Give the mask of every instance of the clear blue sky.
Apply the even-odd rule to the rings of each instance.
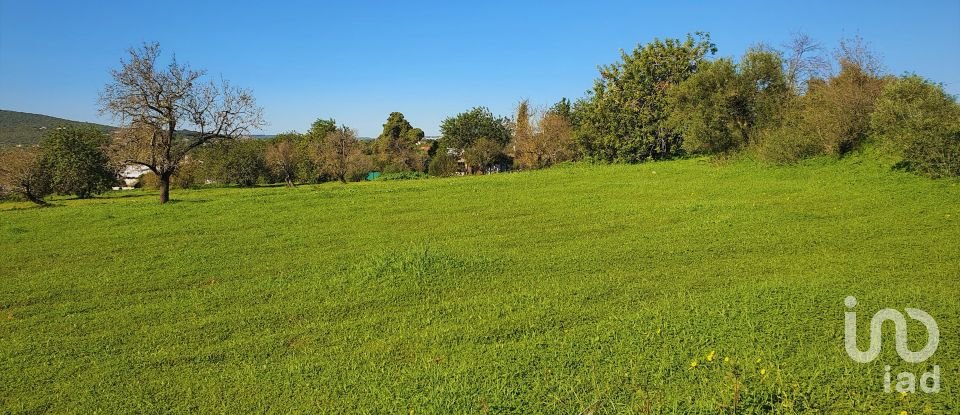
[[[528,98],[536,105],[547,105],[563,97],[578,98],[591,86],[598,65],[616,61],[619,49],[630,49],[655,37],[679,37],[698,30],[709,31],[723,56],[735,56],[757,41],[779,46],[795,31],[805,32],[832,48],[842,36],[862,35],[883,58],[889,73],[914,72],[945,84],[950,93],[960,94],[960,1],[846,1],[737,2],[721,5],[710,2],[523,2],[383,2],[177,1],[147,2],[0,0],[0,108],[88,121],[111,122],[96,113],[96,97],[126,49],[146,41],[159,41],[166,52],[175,52],[179,60],[253,90],[269,123],[264,133],[306,129],[313,119],[332,117],[359,130],[361,136],[376,136],[390,111],[400,111],[430,135],[437,135],[441,119],[480,104],[507,116],[520,98]]]

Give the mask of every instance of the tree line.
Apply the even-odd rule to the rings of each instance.
[[[331,119],[317,119],[305,133],[287,132],[265,141],[243,138],[264,124],[261,111],[250,92],[223,82],[202,82],[204,73],[172,60],[165,65],[159,63],[160,49],[156,43],[130,50],[100,96],[101,112],[116,117],[123,127],[111,136],[95,130],[71,127],[50,131],[39,147],[0,151],[0,196],[14,194],[38,203],[53,192],[88,197],[108,189],[123,165],[140,165],[152,172],[147,181],[159,189],[161,202],[169,200],[169,186],[190,187],[209,180],[246,186],[262,183],[311,183],[362,180],[374,171],[393,177],[444,176],[545,168],[568,161],[634,163],[695,155],[727,157],[741,155],[775,163],[791,163],[814,156],[842,157],[872,145],[896,161],[894,166],[932,177],[960,176],[960,104],[938,84],[913,74],[894,76],[885,73],[881,62],[861,38],[843,39],[833,51],[801,33],[779,48],[762,43],[750,48],[738,59],[715,56],[718,50],[708,34],[699,32],[682,39],[657,39],[622,54],[619,61],[599,67],[599,76],[585,96],[573,102],[565,98],[546,108],[534,108],[526,99],[519,102],[512,116],[499,116],[480,106],[443,119],[440,139],[430,141],[399,112],[390,113],[375,141],[360,140],[354,130]]]

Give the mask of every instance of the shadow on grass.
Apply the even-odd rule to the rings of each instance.
[[[98,197],[94,199],[104,199],[102,200],[111,199],[121,199],[132,198],[155,197],[160,197],[156,194],[144,193],[129,193],[125,194],[117,195],[112,195],[105,197]]]
[[[207,203],[212,201],[212,199],[171,199],[165,204],[184,204],[203,203]]]
[[[41,205],[25,202],[15,202],[16,204],[8,207],[0,205],[0,212],[7,211],[22,211],[40,209],[51,209],[65,206],[64,204],[60,204],[48,202],[47,204]]]

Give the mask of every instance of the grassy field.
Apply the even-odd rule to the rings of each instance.
[[[839,161],[817,160],[793,167],[766,167],[742,160],[721,165],[700,159],[627,166],[576,165],[535,172],[459,178],[246,189],[229,188],[174,191],[172,204],[158,206],[155,193],[135,191],[89,200],[59,200],[51,209],[0,203],[0,413],[185,413],[189,412],[442,413],[958,413],[960,407],[960,185],[956,180],[935,181],[891,170],[865,157]],[[935,317],[942,333],[938,352],[924,364],[906,364],[895,354],[892,330],[886,332],[881,357],[869,364],[853,363],[843,349],[843,298],[857,296],[862,349],[868,319],[881,308],[919,307]],[[936,364],[942,368],[940,394],[884,394],[884,365],[919,374]],[[921,325],[910,325],[914,351],[927,339]]]

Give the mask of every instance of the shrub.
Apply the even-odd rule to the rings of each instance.
[[[760,159],[777,164],[792,164],[808,158],[823,154],[825,151],[819,139],[803,130],[794,126],[787,125],[776,129],[761,132],[759,142],[755,148],[755,153]]]
[[[843,61],[839,75],[824,81],[810,83],[807,95],[803,97],[803,111],[801,115],[806,131],[819,139],[823,148],[827,153],[841,156],[860,147],[870,133],[870,115],[873,111],[875,103],[883,88],[885,80],[852,63]]]
[[[151,172],[148,172],[140,176],[137,186],[145,189],[158,190],[160,187],[159,177],[155,173]]]
[[[884,148],[902,160],[899,164],[906,168],[931,177],[960,176],[960,105],[938,85],[913,74],[887,84],[876,104],[876,109],[871,116],[871,125],[876,136]]]
[[[189,159],[182,162],[172,178],[171,183],[174,187],[181,189],[185,189],[194,187],[202,183],[202,171],[200,163],[198,160]]]
[[[428,172],[432,176],[436,176],[441,177],[454,175],[457,170],[457,161],[453,156],[445,152],[438,152],[430,161]]]
[[[802,100],[796,99],[790,101],[782,107],[783,115],[781,124],[773,128],[765,129],[758,132],[752,151],[762,160],[777,164],[790,164],[808,158],[827,153],[821,140],[809,131],[802,117]]]
[[[410,171],[410,169],[404,164],[395,163],[391,163],[385,165],[382,169],[383,174],[387,174],[400,173]]]

